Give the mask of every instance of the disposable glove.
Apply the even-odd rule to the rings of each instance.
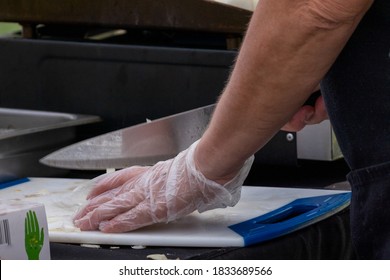
[[[194,142],[187,150],[182,152],[172,159],[160,162],[151,167],[144,167],[136,166],[103,175],[91,181],[93,185],[93,189],[87,197],[90,201],[74,217],[74,224],[82,230],[94,230],[98,229],[104,232],[125,232],[134,230],[151,224],[172,221],[189,214],[196,210],[200,212],[212,209],[233,206],[240,200],[241,187],[250,170],[253,160],[253,156],[249,158],[236,176],[226,184],[221,185],[204,177],[196,168],[193,155],[198,142]]]

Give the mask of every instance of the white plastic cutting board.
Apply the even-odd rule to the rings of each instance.
[[[210,247],[224,247],[235,246],[240,247],[245,246],[243,238],[227,226],[235,224],[257,217],[282,206],[298,198],[341,193],[340,191],[311,189],[263,187],[243,187],[241,201],[234,207],[212,210],[201,214],[195,213],[168,224],[162,224],[154,225],[128,233],[112,234],[103,233],[96,231],[86,231],[82,232],[73,226],[72,217],[77,210],[83,203],[88,190],[85,186],[87,180],[75,179],[47,178],[30,178],[27,182],[0,190],[0,201],[9,199],[39,202],[45,205],[48,222],[50,242],[55,242],[85,244],[130,245],[161,246]]]

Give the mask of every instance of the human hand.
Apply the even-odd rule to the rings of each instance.
[[[30,210],[27,214],[25,220],[25,249],[29,260],[38,260],[40,252],[43,246],[44,240],[44,228],[39,229],[39,225],[37,217],[35,212]]]
[[[124,232],[134,230],[151,224],[172,221],[191,213],[196,210],[200,212],[216,208],[221,208],[235,205],[240,197],[241,187],[249,171],[254,157],[247,160],[238,174],[230,181],[222,185],[207,179],[197,170],[194,162],[193,155],[198,142],[195,142],[191,147],[172,159],[158,163],[150,167],[131,167],[116,172],[103,175],[91,181],[93,188],[87,199],[89,199],[87,205],[74,216],[74,224],[82,230],[94,230],[98,229],[104,232]]]
[[[300,108],[289,121],[289,122],[285,124],[282,128],[282,130],[292,132],[296,132],[302,130],[306,125],[317,124],[328,118],[328,116],[324,101],[321,95],[315,100],[314,106],[310,105],[305,105]]]

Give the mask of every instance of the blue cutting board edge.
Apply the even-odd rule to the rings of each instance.
[[[14,186],[20,184],[25,183],[30,181],[30,179],[28,178],[19,178],[21,179],[17,179],[13,180],[0,183],[0,190],[3,189]]]
[[[270,212],[243,222],[229,226],[229,228],[238,234],[241,235],[244,241],[244,246],[247,246],[259,243],[279,237],[295,231],[320,221],[336,213],[349,206],[350,202],[351,192],[346,193],[325,195],[297,199],[281,207]]]

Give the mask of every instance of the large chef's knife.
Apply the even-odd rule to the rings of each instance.
[[[134,165],[151,165],[161,160],[165,160],[173,157],[190,146],[194,142],[200,138],[205,130],[210,120],[215,104],[213,104],[141,124],[122,129],[91,138],[61,149],[48,155],[40,160],[44,164],[61,168],[87,170],[95,170],[118,169]]]

